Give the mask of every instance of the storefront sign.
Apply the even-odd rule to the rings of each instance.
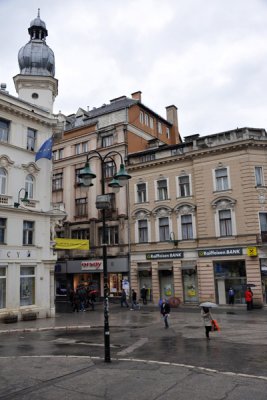
[[[154,253],[147,253],[146,255],[146,259],[150,260],[155,259],[172,259],[183,258],[184,254],[182,251],[175,251],[173,252]]]
[[[256,256],[258,255],[257,248],[258,247],[248,247],[247,250],[247,255],[249,256],[253,256],[251,257]]]
[[[81,270],[84,271],[103,271],[103,261],[101,260],[90,260],[88,261],[81,261]]]
[[[2,250],[1,248],[0,253],[0,260],[13,260],[34,259],[36,258],[36,252],[33,250]]]
[[[210,249],[202,250],[198,251],[199,258],[200,257],[205,257],[224,256],[229,256],[242,255],[242,248],[223,248],[221,249]]]

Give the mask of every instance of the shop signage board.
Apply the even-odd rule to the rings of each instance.
[[[161,252],[163,253],[158,252],[152,253],[148,253],[146,254],[146,258],[147,260],[160,259],[179,259],[184,257],[184,253],[181,251],[175,251],[171,252]]]
[[[88,260],[86,261],[82,261],[81,264],[81,270],[84,271],[93,271],[98,272],[103,271],[103,261],[101,260]]]
[[[199,250],[198,252],[198,256],[201,257],[207,257],[226,256],[238,256],[243,254],[242,249],[243,248],[223,248],[219,249],[207,249]]]
[[[247,255],[253,257],[257,256],[258,255],[257,248],[258,247],[251,246],[247,248]]]
[[[36,259],[36,252],[35,250],[31,250],[13,249],[0,249],[0,260],[23,260]]]

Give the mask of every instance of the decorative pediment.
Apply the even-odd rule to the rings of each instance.
[[[132,217],[134,220],[149,219],[151,216],[151,212],[149,210],[143,209],[139,209],[135,211],[134,211],[132,215]]]
[[[236,202],[236,200],[229,197],[222,197],[215,199],[211,204],[214,209],[218,210],[222,210],[231,208],[232,210],[235,206]]]
[[[13,162],[8,155],[0,155],[0,167],[6,168],[7,169],[13,165],[14,164],[14,160]]]
[[[169,207],[157,207],[152,211],[152,215],[155,217],[166,217],[170,215],[171,215],[172,211],[173,210]]]
[[[196,208],[196,206],[192,204],[188,203],[182,203],[184,204],[180,204],[175,207],[174,210],[177,215],[179,214],[180,215],[195,214]]]
[[[29,173],[34,175],[38,173],[40,170],[40,169],[37,165],[36,163],[32,162],[31,162],[27,164],[22,164],[22,168],[28,172]]]

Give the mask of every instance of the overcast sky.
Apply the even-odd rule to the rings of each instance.
[[[1,56],[0,65],[0,82],[6,82],[9,94],[16,95],[12,77],[19,73],[17,58],[18,50],[29,41],[28,29],[30,23],[37,15],[37,9],[41,8],[40,15],[48,30],[47,44],[54,51],[56,63],[56,77],[59,82],[59,93],[55,103],[54,112],[60,111],[66,115],[76,112],[79,108],[98,107],[116,97],[142,90],[142,102],[162,116],[166,116],[165,107],[174,103],[178,108],[179,126],[182,137],[193,134],[206,135],[242,127],[267,128],[267,0],[44,0],[0,0],[0,16],[1,20],[0,35]]]

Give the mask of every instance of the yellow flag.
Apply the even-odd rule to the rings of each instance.
[[[71,249],[85,250],[89,250],[89,240],[77,239],[60,238],[56,238],[54,239],[55,243],[55,247],[53,247],[57,250],[62,250],[66,249],[73,250]]]

